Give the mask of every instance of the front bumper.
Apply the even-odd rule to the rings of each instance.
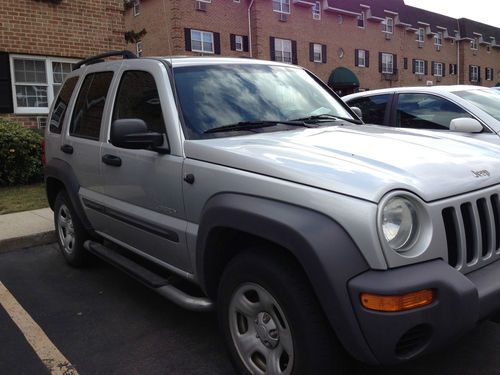
[[[387,271],[368,271],[349,281],[348,288],[355,313],[364,336],[379,364],[396,364],[445,347],[464,333],[474,327],[480,320],[488,318],[500,311],[500,260],[474,272],[464,275],[457,271],[442,260],[428,262]],[[412,310],[394,313],[379,312],[366,309],[361,305],[360,296],[363,292],[385,295],[399,295],[423,289],[434,289],[436,298],[430,305]]]

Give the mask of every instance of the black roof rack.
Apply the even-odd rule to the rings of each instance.
[[[127,50],[123,50],[121,51],[112,51],[101,54],[82,60],[75,64],[73,70],[75,70],[79,68],[84,65],[89,65],[98,63],[104,61],[104,58],[108,57],[117,56],[121,56],[125,59],[133,59],[138,57],[133,53]]]

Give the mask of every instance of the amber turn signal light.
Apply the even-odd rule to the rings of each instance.
[[[434,291],[430,289],[427,289],[409,293],[402,295],[379,295],[368,293],[361,293],[361,302],[364,307],[371,310],[386,312],[396,312],[409,310],[431,304],[434,299]]]

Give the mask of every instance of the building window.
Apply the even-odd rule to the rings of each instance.
[[[12,87],[14,106],[14,112],[17,114],[47,114],[50,106],[53,100],[57,95],[65,78],[72,70],[73,64],[77,61],[66,59],[11,55],[11,65]]]
[[[423,60],[415,60],[415,74],[422,75],[426,74],[425,73],[425,61]]]
[[[424,40],[425,32],[424,28],[419,28],[416,34],[417,34],[417,38],[416,41],[420,43],[424,43]]]
[[[273,11],[280,13],[290,14],[290,0],[273,0]]]
[[[238,51],[243,51],[243,37],[240,35],[235,35],[235,50]]]
[[[323,61],[322,50],[323,48],[321,44],[314,44],[313,59],[314,62],[318,63],[322,63]]]
[[[443,75],[443,65],[442,63],[438,63],[434,62],[434,66],[433,68],[434,72],[434,76],[438,77],[442,77]]]
[[[288,40],[276,38],[274,40],[274,45],[275,61],[278,61],[288,63],[292,63],[292,44],[291,40]]]
[[[485,75],[486,80],[492,81],[493,79],[493,68],[486,68]]]
[[[191,50],[195,52],[210,53],[214,53],[214,42],[213,33],[204,31],[195,30],[191,30]]]
[[[140,0],[133,0],[133,14],[134,16],[138,16],[140,13]]]
[[[314,20],[320,20],[321,18],[321,5],[320,1],[316,1],[312,8],[312,15]]]
[[[479,80],[479,67],[475,65],[470,65],[470,81],[473,82],[478,82]]]
[[[392,54],[384,53],[381,54],[382,59],[381,63],[382,67],[382,73],[387,74],[392,74],[394,71],[394,58]]]
[[[142,41],[138,41],[136,44],[136,54],[138,57],[142,57],[143,53],[143,50]]]
[[[478,40],[479,39],[475,38],[470,42],[470,48],[473,50],[478,50]]]
[[[393,18],[389,17],[385,17],[387,18],[383,21],[382,22],[382,31],[385,33],[392,34],[393,32]]]
[[[360,28],[365,28],[365,13],[363,12],[361,12],[361,14],[357,16],[357,26]]]
[[[435,34],[434,40],[434,44],[437,46],[442,46],[443,34],[442,32],[439,32]]]
[[[366,67],[367,65],[367,61],[366,55],[367,55],[365,50],[358,49],[356,52],[357,57],[355,63],[356,66],[361,67]]]
[[[448,74],[452,75],[456,75],[457,73],[457,64],[450,64],[449,69],[450,73]]]

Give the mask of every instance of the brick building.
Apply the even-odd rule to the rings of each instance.
[[[58,91],[65,76],[72,68],[73,63],[83,58],[110,50],[125,48],[124,35],[123,0],[0,0],[0,116],[14,117],[29,126],[36,127],[45,123],[51,102]]]
[[[466,19],[457,19],[405,5],[404,0],[325,0],[321,1],[305,0],[127,0],[130,6],[125,14],[125,29],[137,32],[145,28],[147,32],[138,43],[130,46],[131,50],[146,55],[189,55],[193,54],[250,57],[297,63],[309,69],[340,92],[345,93],[359,89],[370,89],[398,86],[465,83],[493,86],[500,82],[500,43],[500,29]]]

